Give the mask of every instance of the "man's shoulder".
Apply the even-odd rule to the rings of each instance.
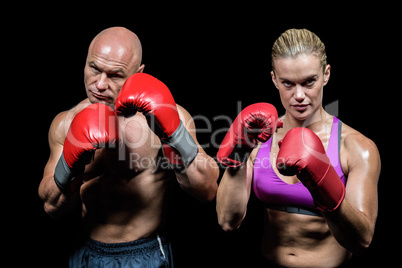
[[[49,131],[49,138],[58,143],[63,144],[64,144],[64,140],[67,134],[67,132],[75,115],[90,105],[89,99],[85,99],[70,109],[65,111],[63,111],[56,115],[51,124]]]

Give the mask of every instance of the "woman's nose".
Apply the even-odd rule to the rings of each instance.
[[[302,102],[305,98],[305,93],[302,86],[298,85],[296,86],[296,90],[294,94],[294,99],[299,102]]]

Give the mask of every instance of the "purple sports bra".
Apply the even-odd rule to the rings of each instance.
[[[269,207],[276,208],[280,207],[285,209],[278,209],[281,210],[297,213],[307,214],[293,209],[289,211],[287,207],[304,209],[317,211],[310,193],[306,187],[300,182],[293,184],[289,184],[280,179],[273,169],[270,157],[272,137],[269,140],[261,145],[254,163],[253,186],[255,195]],[[332,165],[343,183],[346,187],[346,180],[341,167],[339,155],[341,135],[342,122],[334,116],[328,147],[326,152]]]

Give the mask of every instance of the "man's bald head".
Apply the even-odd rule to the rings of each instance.
[[[112,27],[104,30],[99,33],[92,41],[89,47],[88,55],[94,52],[101,53],[109,56],[116,60],[121,60],[132,64],[133,73],[137,72],[137,69],[140,67],[142,59],[142,48],[141,43],[137,35],[131,31],[126,28],[122,27]]]
[[[143,71],[144,65],[141,65],[142,55],[142,49],[140,41],[136,34],[126,28],[120,27],[113,27],[104,30],[97,35],[92,41],[89,47],[86,63],[84,70],[84,81],[88,98],[92,103],[101,102],[108,104],[113,104],[123,84],[128,77],[135,73]]]

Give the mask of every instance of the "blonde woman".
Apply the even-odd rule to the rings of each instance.
[[[380,158],[376,145],[362,134],[325,111],[322,104],[323,88],[328,83],[331,68],[326,59],[325,46],[315,34],[305,29],[290,29],[283,33],[275,42],[272,49],[272,80],[280,95],[281,101],[287,113],[279,120],[274,106],[264,103],[254,104],[244,109],[238,116],[222,142],[217,156],[219,161],[227,167],[218,189],[217,198],[217,210],[219,223],[226,232],[238,229],[246,215],[248,201],[252,190],[264,204],[265,210],[264,232],[261,248],[265,267],[272,265],[291,267],[336,267],[342,265],[354,254],[361,254],[370,244],[373,236],[378,207],[377,187],[380,171]]]

